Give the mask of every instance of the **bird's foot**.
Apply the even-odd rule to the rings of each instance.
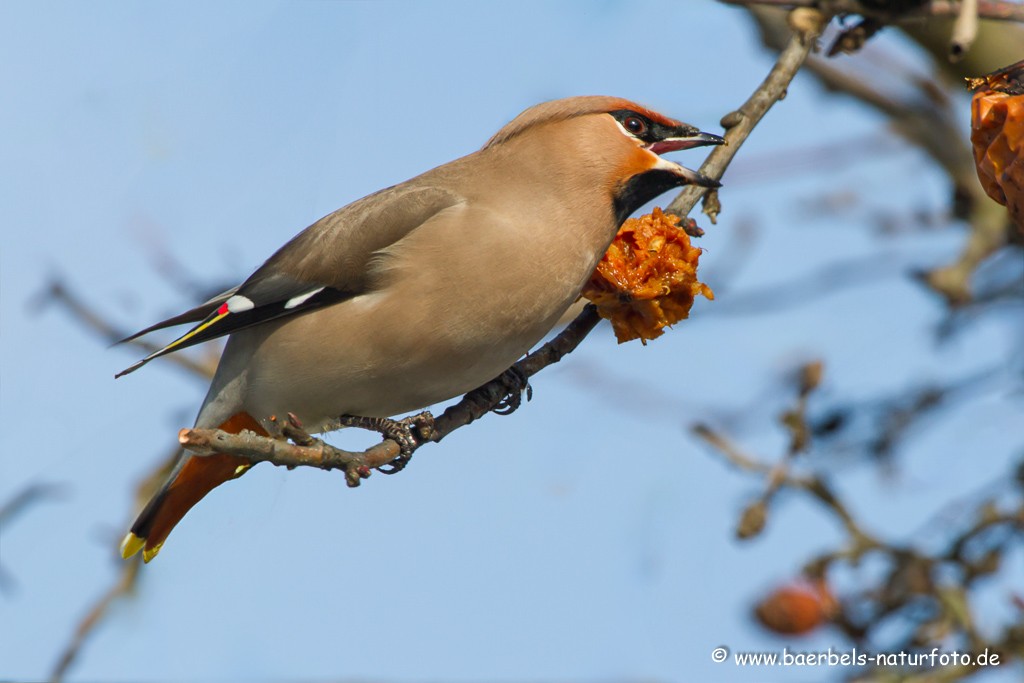
[[[520,407],[524,391],[528,402],[532,399],[532,387],[529,382],[527,375],[513,366],[500,375],[498,379],[504,384],[507,393],[491,411],[502,416],[510,414]]]
[[[432,438],[434,419],[429,410],[416,415],[397,420],[387,418],[344,415],[340,417],[341,426],[362,428],[380,433],[384,438],[395,441],[400,446],[400,455],[385,466],[389,468],[377,467],[378,471],[387,474],[393,474],[403,469],[408,464],[414,450]]]

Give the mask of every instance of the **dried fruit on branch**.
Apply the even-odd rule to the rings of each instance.
[[[626,221],[582,291],[582,295],[597,305],[599,315],[611,321],[619,343],[639,338],[644,343],[663,334],[663,328],[686,318],[697,294],[713,300],[713,291],[696,279],[696,270],[701,249],[693,247],[686,232],[677,225],[679,219],[656,208],[653,213]]]
[[[1024,61],[984,77],[969,80],[970,87],[976,90],[972,102],[972,141],[978,176],[987,194],[996,201],[1006,206],[1019,231],[1024,237]]]
[[[838,606],[825,581],[821,579],[813,582],[801,581],[778,588],[763,600],[754,610],[756,617],[766,628],[777,633],[791,635],[804,634],[814,630],[832,616],[836,611]]]

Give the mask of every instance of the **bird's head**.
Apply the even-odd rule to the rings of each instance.
[[[569,159],[586,159],[587,166],[598,170],[603,176],[600,184],[610,195],[620,223],[644,204],[670,189],[690,184],[711,188],[720,187],[718,181],[662,158],[662,154],[701,146],[725,144],[723,138],[670,118],[628,100],[613,97],[587,96],[545,102],[526,110],[492,137],[484,149],[505,144],[522,137],[532,138],[550,152],[547,156]]]

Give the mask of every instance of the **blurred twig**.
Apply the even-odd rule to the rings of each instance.
[[[140,555],[124,562],[118,579],[112,587],[97,601],[77,627],[71,640],[61,654],[50,678],[52,683],[57,683],[63,679],[68,669],[74,662],[86,641],[96,627],[107,614],[110,607],[114,602],[123,596],[127,596],[133,593],[137,583],[142,564]]]
[[[34,483],[26,486],[0,507],[0,528],[7,528],[11,521],[35,504],[47,500],[60,500],[67,496],[67,488],[64,484],[44,483]],[[0,592],[10,592],[15,583],[12,573],[0,564]]]
[[[187,264],[178,259],[167,241],[167,230],[157,222],[142,213],[132,216],[131,225],[131,232],[145,251],[145,255],[155,272],[175,290],[198,303],[212,298],[234,286],[238,282],[223,282],[213,283],[194,274]]]
[[[66,286],[60,278],[52,277],[44,289],[37,294],[31,305],[32,310],[39,311],[49,304],[58,304],[75,320],[79,322],[98,335],[109,344],[117,344],[128,335],[86,304]],[[186,354],[178,353],[167,356],[168,360],[182,367],[191,373],[205,379],[211,379],[218,363],[216,357],[209,357],[204,360],[198,361]],[[142,339],[135,339],[125,343],[138,348],[148,353],[156,352],[161,346]]]
[[[62,680],[69,669],[76,660],[85,644],[92,633],[109,613],[110,607],[120,598],[134,596],[141,574],[143,564],[141,554],[125,561],[121,558],[119,538],[110,545],[117,570],[117,577],[112,585],[94,604],[78,624],[58,659],[50,678],[52,683],[57,683]],[[133,516],[156,492],[182,453],[181,448],[175,447],[168,455],[163,458],[156,468],[141,480],[135,491]]]
[[[988,198],[978,180],[970,147],[958,124],[950,112],[941,107],[931,97],[898,98],[883,92],[855,74],[836,68],[820,58],[811,57],[807,61],[807,68],[828,90],[852,96],[890,118],[896,131],[930,155],[949,175],[957,198],[971,227],[971,234],[959,258],[952,264],[920,274],[922,281],[953,305],[963,305],[971,300],[970,278],[976,267],[990,255],[1006,244],[1009,223],[1006,210]],[[757,22],[766,45],[779,50],[790,32],[783,15],[768,8],[751,8],[750,12]],[[920,89],[920,83],[911,84],[912,92]]]
[[[64,484],[44,483],[33,483],[24,488],[2,506],[0,506],[0,527],[8,524],[17,516],[34,504],[48,499],[53,500],[58,500],[66,497],[67,489]]]
[[[966,3],[962,0],[918,0],[887,2],[882,2],[863,0],[720,0],[726,4],[741,5],[762,5],[790,9],[796,7],[809,7],[826,9],[837,15],[856,15],[868,18],[884,23],[894,23],[906,21],[922,21],[930,18],[959,16],[963,13],[961,9]],[[1024,4],[1000,0],[967,0],[975,5],[976,18],[1000,21],[1024,22]]]
[[[959,59],[968,51],[975,40],[978,32],[979,6],[978,0],[961,0],[959,12],[953,26],[952,32],[950,54],[952,59]]]
[[[983,652],[996,654],[1003,666],[1024,659],[1024,610],[1016,621],[997,631],[982,632],[975,623],[972,589],[978,580],[1000,571],[1005,554],[1024,544],[1024,462],[1020,463],[1014,483],[1016,502],[998,505],[993,497],[984,496],[969,515],[974,520],[937,550],[928,552],[914,544],[889,541],[865,531],[853,512],[820,473],[795,475],[791,470],[794,452],[810,447],[813,429],[806,420],[806,400],[816,383],[805,378],[819,376],[821,371],[812,364],[804,366],[802,387],[796,406],[784,415],[783,423],[792,434],[789,449],[774,465],[743,452],[729,438],[706,425],[696,424],[692,430],[730,463],[763,479],[765,492],[743,511],[737,530],[742,539],[758,534],[767,521],[772,493],[784,487],[809,495],[820,503],[842,525],[847,537],[840,548],[820,554],[805,563],[803,573],[811,585],[820,587],[816,595],[806,596],[802,600],[820,603],[815,614],[800,620],[787,619],[787,607],[797,600],[790,591],[778,590],[756,610],[763,624],[786,634],[803,633],[817,628],[826,620],[846,634],[858,648],[894,652],[927,652],[953,644],[972,655],[971,664],[934,670],[927,667],[905,667],[899,670],[900,680],[916,680],[918,675],[941,673],[941,679],[919,679],[957,681],[978,669],[976,655]],[[865,586],[848,589],[840,602],[833,599],[828,576],[836,565],[854,570],[867,554],[884,561],[882,575],[874,574]],[[874,639],[897,616],[905,623],[904,635],[881,644]],[[875,675],[896,673],[889,667],[867,669],[859,680],[876,680]]]

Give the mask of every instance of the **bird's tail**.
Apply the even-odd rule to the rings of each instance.
[[[148,563],[158,554],[167,536],[184,515],[210,491],[224,482],[239,477],[252,466],[247,458],[218,453],[207,456],[191,456],[187,454],[179,462],[160,490],[149,502],[139,515],[122,543],[121,550],[124,558],[128,558],[142,550],[144,561]],[[220,425],[219,430],[234,434],[248,429],[264,437],[269,435],[247,412],[240,412]]]

